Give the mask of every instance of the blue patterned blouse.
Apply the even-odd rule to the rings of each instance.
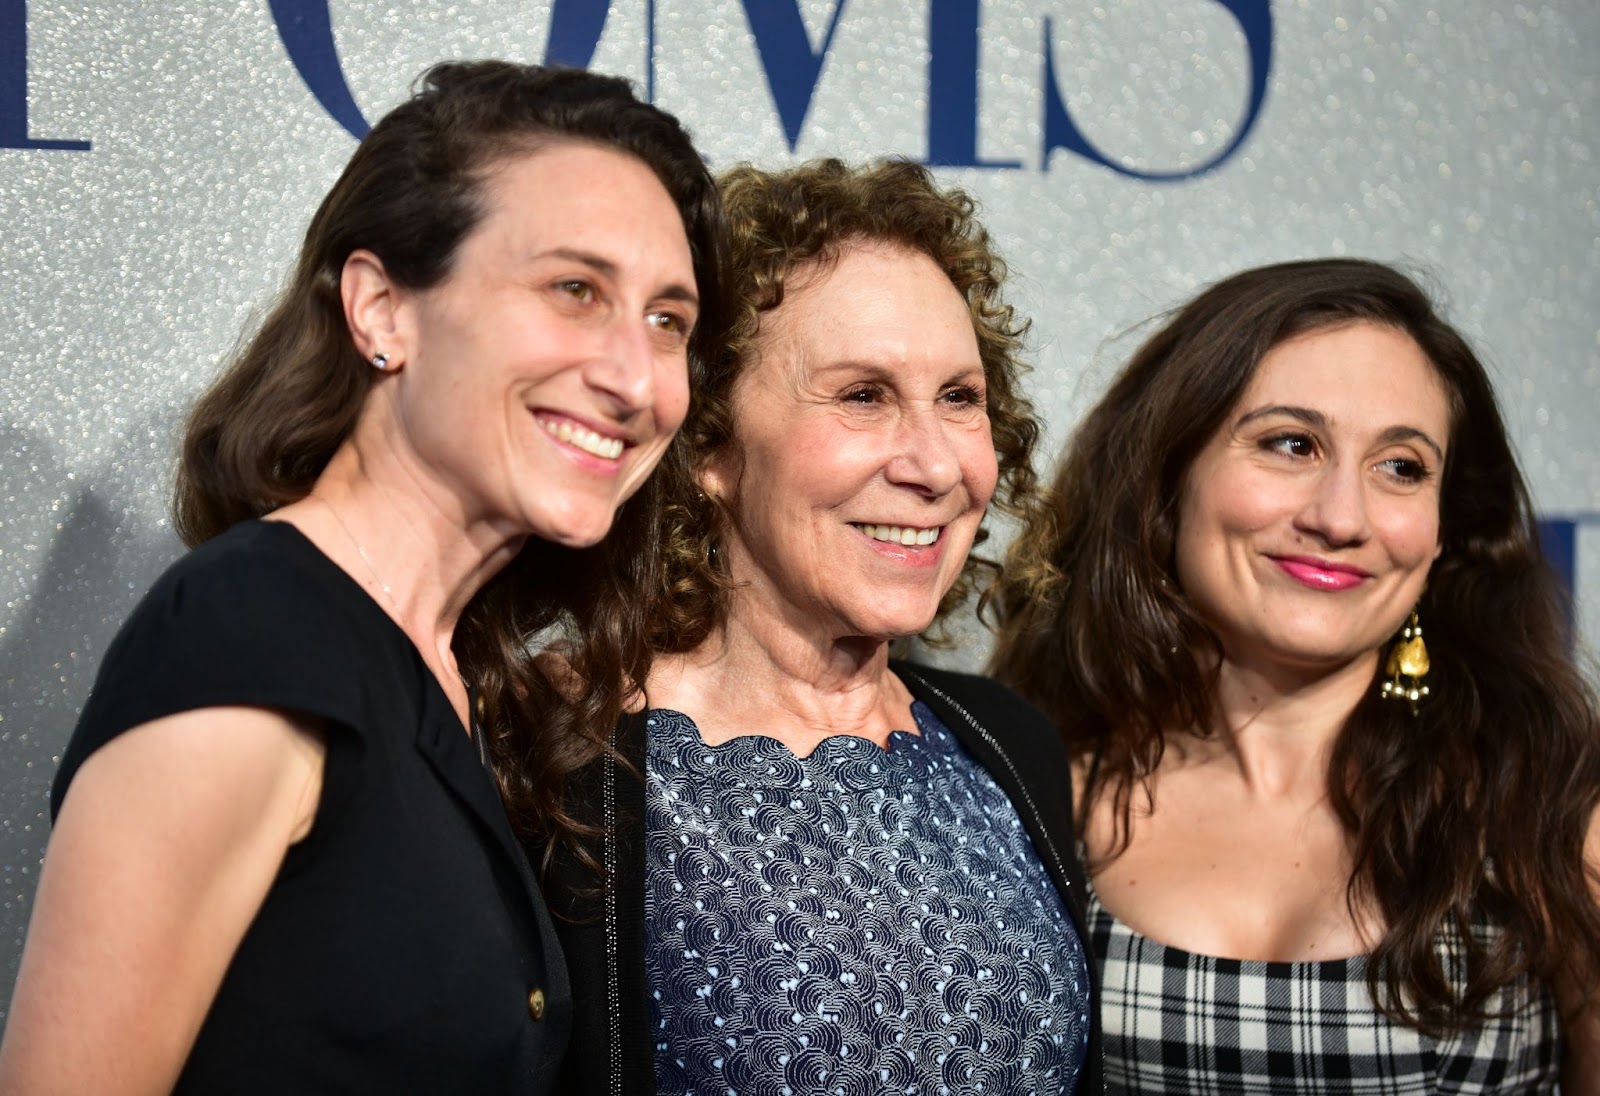
[[[1071,1093],[1086,1051],[1090,1000],[1086,955],[1071,920],[1009,799],[925,705],[912,705],[920,735],[894,731],[887,750],[861,737],[835,735],[802,760],[774,739],[753,735],[708,747],[688,716],[661,709],[648,713],[646,894],[647,966],[656,1043],[657,1090],[664,1096],[800,1096],[862,1093]]]

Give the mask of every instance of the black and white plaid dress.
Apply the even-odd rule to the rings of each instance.
[[[1555,1004],[1549,987],[1518,984],[1503,990],[1490,1009],[1506,1015],[1481,1028],[1438,1040],[1390,1022],[1376,1007],[1366,985],[1364,957],[1330,961],[1280,962],[1223,959],[1193,954],[1139,935],[1108,913],[1090,888],[1088,931],[1100,978],[1107,1092],[1139,1094],[1311,1094],[1546,1093],[1558,1091],[1561,1040]]]

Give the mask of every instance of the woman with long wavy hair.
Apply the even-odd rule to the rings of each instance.
[[[1534,517],[1483,365],[1412,280],[1379,263],[1331,258],[1255,269],[1223,280],[1181,308],[1138,350],[1073,436],[1054,481],[1048,513],[1013,542],[1001,602],[1004,624],[991,669],[1054,716],[1068,745],[1092,881],[1090,933],[1102,980],[1108,1086],[1115,1091],[1456,1092],[1595,1091],[1600,1082],[1599,980],[1600,730],[1593,693],[1574,665],[1561,590],[1540,554]]]
[[[579,835],[563,804],[564,777],[601,750],[647,652],[629,589],[655,576],[653,529],[623,507],[663,455],[688,406],[688,360],[720,339],[718,292],[727,234],[713,183],[681,127],[613,77],[488,61],[439,64],[369,132],[311,221],[292,280],[274,310],[190,415],[178,478],[175,524],[193,550],[156,582],[109,649],[54,785],[55,824],[0,1059],[0,1090],[19,1093],[549,1093],[571,1033],[571,991],[557,936],[516,834]],[[533,641],[564,625],[590,690],[570,704],[547,688],[533,666]]]

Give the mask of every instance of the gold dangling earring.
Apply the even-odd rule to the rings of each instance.
[[[1385,669],[1388,679],[1382,684],[1381,695],[1386,699],[1409,700],[1413,715],[1417,713],[1419,700],[1429,695],[1429,687],[1423,682],[1432,667],[1424,640],[1418,614],[1415,607],[1389,654]]]

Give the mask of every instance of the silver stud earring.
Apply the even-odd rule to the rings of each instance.
[[[389,360],[387,355],[381,352],[374,355],[371,360],[371,364],[377,371],[387,371],[389,367]]]

